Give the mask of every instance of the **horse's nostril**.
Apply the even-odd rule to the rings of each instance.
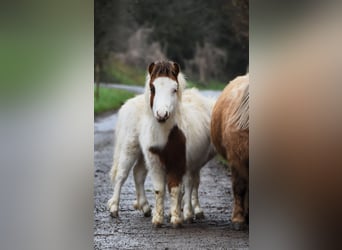
[[[165,119],[169,117],[169,113],[166,111],[161,113],[161,115],[157,110],[156,114],[158,118],[160,118]]]
[[[167,120],[169,117],[169,113],[168,111],[160,112],[157,111],[156,113],[156,117],[159,122],[163,122]]]

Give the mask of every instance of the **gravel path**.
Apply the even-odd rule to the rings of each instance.
[[[192,224],[185,224],[182,228],[174,229],[166,222],[164,226],[160,228],[153,228],[151,222],[151,218],[145,218],[140,211],[133,210],[133,202],[135,199],[135,191],[132,173],[129,176],[122,189],[119,215],[119,219],[111,218],[106,203],[112,194],[112,188],[109,178],[109,172],[112,163],[113,145],[113,131],[111,127],[105,126],[101,126],[101,121],[95,122],[94,151],[94,163],[95,167],[94,186],[94,249],[248,249],[249,244],[248,237],[249,239],[248,231],[233,231],[230,219],[232,207],[231,181],[225,168],[215,160],[210,161],[201,171],[201,183],[199,192],[200,202],[205,214],[205,218],[201,220],[196,221]],[[153,207],[154,201],[152,184],[148,175],[145,185],[149,202]],[[165,207],[168,214],[169,205],[167,196]],[[112,115],[110,119],[115,120]]]

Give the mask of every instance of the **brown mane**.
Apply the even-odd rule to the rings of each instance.
[[[178,64],[171,61],[157,61],[152,63],[151,63],[148,69],[149,72],[151,77],[150,80],[150,84],[152,84],[155,79],[159,77],[168,77],[177,82],[178,84],[178,80],[177,77],[180,70],[180,68]]]

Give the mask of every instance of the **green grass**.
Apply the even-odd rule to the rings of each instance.
[[[111,89],[102,87],[100,87],[100,96],[98,100],[97,101],[94,94],[94,114],[97,115],[107,111],[119,109],[122,104],[128,99],[134,96],[135,94],[128,91],[115,89]]]

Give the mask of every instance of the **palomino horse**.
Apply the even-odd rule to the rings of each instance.
[[[214,150],[210,142],[210,118],[214,100],[201,96],[197,90],[184,90],[186,82],[180,71],[178,64],[169,61],[153,62],[149,67],[145,87],[145,93],[127,101],[120,110],[115,134],[116,140],[111,178],[114,183],[114,195],[108,202],[110,212],[114,217],[118,217],[118,212],[121,188],[133,166],[137,198],[134,207],[143,211],[145,216],[149,216],[151,211],[144,190],[144,185],[147,169],[151,175],[155,194],[155,208],[152,220],[153,225],[160,226],[164,219],[164,205],[165,187],[167,183],[171,201],[171,224],[176,227],[182,224],[183,220],[191,221],[193,216],[202,217],[203,213],[198,200],[198,190],[200,179],[200,170],[214,155]],[[184,186],[184,200],[183,217],[181,213],[181,200],[182,186]]]
[[[218,99],[213,109],[211,124],[211,135],[212,141],[217,151],[227,160],[231,168],[234,199],[234,204],[232,216],[232,221],[235,228],[239,228],[248,222],[249,214],[249,181],[249,76],[245,75],[236,78],[227,85]]]

